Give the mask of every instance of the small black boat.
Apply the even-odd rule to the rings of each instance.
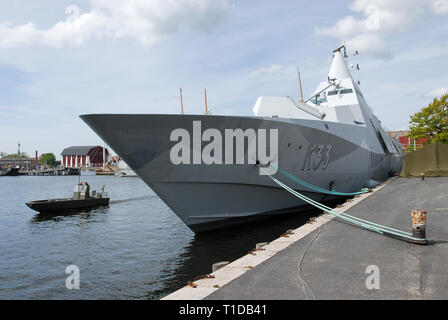
[[[107,193],[104,192],[104,186],[102,192],[97,192],[93,191],[91,196],[89,190],[90,186],[86,183],[85,185],[81,184],[76,185],[75,188],[73,198],[50,199],[46,200],[41,200],[26,202],[26,204],[28,207],[41,213],[54,213],[59,212],[72,211],[80,209],[91,208],[101,206],[107,206],[109,203],[109,197],[107,197]]]
[[[107,206],[109,203],[109,198],[97,198],[79,199],[75,200],[71,198],[67,198],[63,199],[53,199],[32,201],[25,203],[28,207],[39,212],[56,212],[69,211],[100,206]]]

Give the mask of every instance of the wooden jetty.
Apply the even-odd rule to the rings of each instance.
[[[20,170],[19,173],[20,175],[37,176],[50,176],[71,175],[79,175],[79,169],[75,168],[48,168],[46,169],[42,169]]]

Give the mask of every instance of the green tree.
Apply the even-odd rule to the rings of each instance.
[[[41,164],[44,165],[51,166],[55,166],[56,164],[56,159],[54,154],[52,153],[46,153],[41,156]]]
[[[434,142],[448,143],[448,94],[445,94],[438,99],[436,98],[426,107],[422,108],[421,110],[410,117],[410,132],[409,136],[413,139],[424,138],[422,137],[428,138],[428,143],[436,143]]]
[[[19,156],[16,152],[15,154],[9,154],[4,156],[4,158],[19,158]],[[29,158],[28,154],[24,152],[22,153],[21,151],[20,156],[20,158]]]

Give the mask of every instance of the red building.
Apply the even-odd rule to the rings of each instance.
[[[412,139],[407,135],[411,134],[409,130],[403,130],[399,131],[388,131],[387,134],[392,138],[399,141],[403,148],[404,149],[409,151],[410,150],[416,150],[422,148],[424,144],[428,139],[426,138]]]
[[[414,149],[415,150],[422,148],[424,144],[428,139],[426,138],[419,138],[414,140],[409,137],[402,136],[404,137],[399,137],[399,141],[405,149],[410,150]]]
[[[62,158],[62,165],[67,168],[92,167],[102,167],[109,157],[109,153],[106,147],[104,151],[105,155],[105,160],[103,157],[103,147],[99,146],[72,146],[64,149],[61,154]]]

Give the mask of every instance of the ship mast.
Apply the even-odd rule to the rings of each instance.
[[[181,108],[181,112],[182,116],[184,114],[183,105],[182,89],[183,88],[180,88],[180,96]]]
[[[303,102],[303,98],[302,85],[301,81],[300,72],[299,68],[297,66],[298,76],[299,88],[300,92],[300,96],[299,100],[302,102]]]

